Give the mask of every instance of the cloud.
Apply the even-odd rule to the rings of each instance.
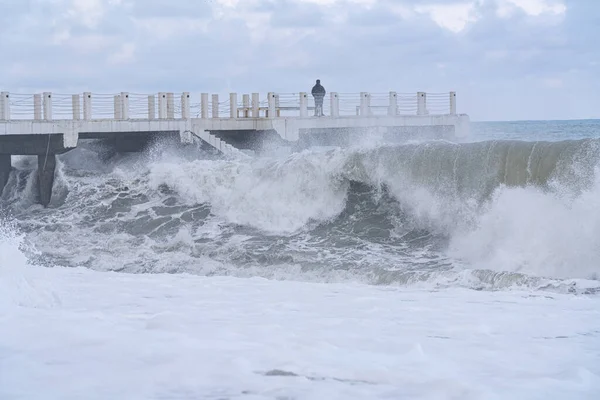
[[[415,9],[418,13],[425,13],[429,15],[433,21],[441,27],[456,33],[460,32],[466,28],[468,24],[472,23],[477,21],[478,17],[475,13],[476,2],[465,2],[467,3],[445,4],[437,4],[417,6]]]
[[[322,78],[328,90],[344,93],[375,92],[458,91],[459,112],[468,112],[474,119],[573,118],[600,116],[600,84],[597,78],[600,68],[600,50],[588,42],[598,34],[600,2],[595,0],[199,0],[0,0],[0,74],[5,90],[31,93],[39,91],[113,93],[123,91],[150,93],[166,90],[214,93],[268,91],[287,93],[308,90],[316,77]]]
[[[135,47],[134,43],[124,43],[117,51],[109,55],[108,61],[112,64],[125,64],[134,62],[135,58]]]
[[[96,27],[104,15],[105,9],[108,5],[102,0],[73,0],[67,11],[66,15],[73,20],[86,26],[92,28]]]
[[[566,5],[560,2],[555,2],[547,0],[498,0],[498,15],[501,17],[509,17],[519,9],[529,15],[534,16],[539,16],[545,14],[561,15],[566,13],[567,9]]]
[[[562,88],[564,84],[563,80],[559,78],[555,78],[547,77],[542,80],[543,84],[544,85],[550,88]]]

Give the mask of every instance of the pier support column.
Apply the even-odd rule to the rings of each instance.
[[[338,93],[334,92],[333,91],[330,95],[331,109],[330,114],[331,112],[331,117],[339,117],[339,97]]]
[[[121,102],[122,100],[120,95],[114,95],[114,119],[118,120],[122,119],[122,109]]]
[[[389,95],[389,100],[388,115],[391,116],[396,116],[398,108],[397,107],[397,93],[395,92],[390,92]]]
[[[181,114],[182,119],[189,119],[190,117],[190,93],[188,92],[183,92],[181,96],[181,110],[182,116]]]
[[[77,93],[76,95],[72,95],[72,106],[73,120],[79,120],[81,119],[80,98],[80,97]]]
[[[4,187],[8,181],[11,169],[12,169],[11,162],[11,154],[0,154],[0,193],[1,195]]]
[[[148,98],[148,119],[150,120],[154,120],[156,117],[156,110],[155,112],[156,107],[155,100],[155,96],[153,95],[149,95]]]
[[[361,92],[360,97],[360,115],[363,116],[369,116],[370,114],[370,93],[365,92]]]
[[[237,93],[230,93],[230,118],[237,118],[237,106],[238,108],[237,101]]]
[[[48,121],[52,120],[52,94],[49,92],[44,92],[43,95],[43,112],[44,120]]]
[[[244,108],[243,116],[244,118],[248,118],[250,115],[249,108],[250,110],[250,96],[247,94],[243,94],[243,110]]]
[[[45,208],[50,203],[54,178],[56,163],[56,154],[45,154],[43,155],[38,155],[38,181],[40,202]]]
[[[162,95],[165,93],[159,92],[156,95],[156,96],[157,118],[160,119],[164,118],[162,109],[163,101]],[[164,112],[166,115],[166,109],[165,107]]]
[[[417,115],[425,115],[427,114],[426,109],[426,96],[425,92],[418,92],[417,95]]]
[[[8,92],[1,92],[0,95],[0,120],[10,120],[10,96]]]
[[[129,93],[125,92],[121,92],[120,99],[122,100],[120,101],[121,107],[121,118],[125,120],[129,120]]]
[[[92,118],[92,112],[91,93],[89,92],[84,92],[83,95],[83,119],[86,120],[91,120]]]
[[[273,119],[276,115],[275,116],[276,110],[276,97],[274,93],[269,91],[268,96],[268,117]]]
[[[308,100],[307,93],[302,91],[299,95],[299,99],[300,117],[307,117],[308,115]]]
[[[212,97],[212,118],[219,118],[219,98],[218,94],[213,94]]]
[[[208,118],[209,102],[209,94],[207,93],[201,93],[201,118],[205,119]]]
[[[159,92],[158,95],[158,118],[161,119],[165,119],[167,116],[167,104],[166,97],[167,97],[165,92]]]
[[[35,94],[34,97],[34,120],[41,121],[42,119],[42,94]]]
[[[170,119],[174,119],[175,110],[174,107],[174,95],[172,92],[168,92],[167,95],[167,118]]]
[[[456,105],[456,92],[451,91],[449,95],[450,109],[449,111],[451,115],[455,115],[457,114]]]
[[[258,118],[259,116],[259,105],[260,107],[259,93],[252,93],[252,118]]]

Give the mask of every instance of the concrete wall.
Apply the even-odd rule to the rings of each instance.
[[[10,173],[12,169],[11,160],[11,156],[7,154],[0,154],[0,194],[2,194],[3,189],[7,183],[9,178]]]
[[[455,136],[462,137],[468,136],[469,118],[465,115],[449,115],[435,116],[429,115],[413,116],[370,116],[366,117],[356,116],[334,118],[330,117],[314,118],[275,118],[209,119],[193,118],[185,120],[135,120],[121,121],[117,120],[65,121],[43,121],[32,123],[25,121],[0,121],[0,136],[7,144],[31,140],[35,141],[32,151],[36,151],[44,140],[35,136],[63,135],[62,150],[57,149],[57,153],[76,146],[79,138],[106,138],[137,133],[141,135],[179,133],[182,142],[191,141],[191,137],[188,132],[200,133],[204,131],[213,132],[276,131],[282,139],[292,142],[298,141],[300,130],[313,129],[322,129],[396,127],[455,126]],[[5,136],[19,136],[13,140]],[[30,135],[31,139],[23,140]]]
[[[64,140],[62,134],[39,135],[23,134],[15,134],[13,135],[0,135],[0,154],[19,155],[37,155],[49,153],[56,154],[61,154],[69,150],[64,147]]]

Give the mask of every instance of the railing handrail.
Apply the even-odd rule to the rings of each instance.
[[[310,117],[308,112],[316,108],[313,97],[307,92],[289,93],[267,93],[266,98],[259,93],[245,94],[230,93],[224,101],[218,94],[199,93],[193,96],[188,92],[179,93],[167,92],[148,94],[122,92],[115,94],[97,94],[89,92],[77,94],[67,94],[46,92],[31,94],[0,92],[0,120],[19,120],[110,119],[114,120],[141,119],[238,118],[272,118],[285,116]],[[456,93],[427,93],[423,92],[409,93],[392,92],[386,93],[343,93],[331,92],[326,95],[322,105],[325,114],[333,117],[357,115],[365,117],[375,115],[381,110],[386,110],[388,116],[408,115],[456,115]],[[297,111],[294,116],[284,114]]]

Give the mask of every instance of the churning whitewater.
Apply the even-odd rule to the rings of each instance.
[[[331,282],[355,281],[380,285],[459,286],[481,289],[524,287],[566,292],[595,292],[600,285],[600,139],[553,141],[487,141],[459,144],[442,141],[361,148],[308,150],[287,156],[223,159],[193,148],[155,146],[142,154],[112,155],[93,142],[60,156],[51,206],[45,209],[35,203],[35,163],[29,157],[13,158],[15,168],[2,195],[4,222],[11,221],[22,235],[26,256],[35,263],[137,273],[184,272],[205,275],[259,276],[277,279]]]

